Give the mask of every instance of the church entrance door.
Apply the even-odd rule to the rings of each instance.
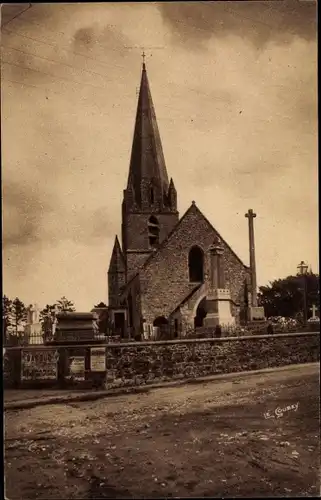
[[[163,340],[167,339],[169,332],[169,327],[168,320],[163,316],[159,316],[161,317],[158,317],[154,320],[153,325],[157,330],[156,331],[156,339],[159,340]]]
[[[204,323],[204,320],[207,314],[206,303],[206,297],[204,297],[197,307],[196,315],[194,318],[194,326],[195,328],[202,327]]]
[[[122,312],[116,312],[114,315],[114,322],[116,333],[116,334],[121,336],[122,339],[125,335],[125,314]]]

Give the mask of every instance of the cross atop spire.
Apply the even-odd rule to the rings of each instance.
[[[146,55],[143,49],[142,57],[143,61],[143,66],[145,63],[145,59]]]

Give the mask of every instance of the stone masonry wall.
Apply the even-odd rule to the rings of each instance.
[[[107,345],[107,367],[106,388],[154,383],[179,379],[186,379],[218,374],[283,366],[291,364],[314,362],[319,361],[320,333],[309,333],[233,338],[190,340],[159,342],[145,342],[122,344]]]
[[[146,265],[140,272],[142,299],[142,312],[147,321],[151,323],[158,316],[168,317],[186,296],[192,288],[189,282],[188,255],[192,245],[197,245],[203,249],[205,262],[204,263],[205,281],[209,281],[210,269],[210,264],[208,250],[217,234],[196,206],[192,205],[181,221],[176,230],[165,244]],[[230,249],[226,243],[222,242],[224,249],[223,257],[225,272],[226,287],[230,288],[232,300],[238,303],[244,296],[244,281],[248,270]]]

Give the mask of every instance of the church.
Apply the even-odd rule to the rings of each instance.
[[[246,312],[251,285],[251,272],[219,234],[193,201],[181,218],[177,209],[177,193],[173,179],[168,176],[145,63],[143,63],[127,186],[123,192],[121,233],[119,239],[116,235],[108,272],[108,308],[110,320],[116,331],[120,331],[123,338],[155,338],[155,332],[171,331],[171,338],[182,337],[195,328],[214,328],[218,323],[221,327],[240,324]]]

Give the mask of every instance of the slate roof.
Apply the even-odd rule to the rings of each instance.
[[[158,127],[145,64],[143,64],[139,95],[137,108],[135,125],[130,164],[127,188],[133,187],[136,200],[139,204],[141,195],[141,179],[152,180],[161,187],[162,192],[168,193],[169,183],[168,176]]]

